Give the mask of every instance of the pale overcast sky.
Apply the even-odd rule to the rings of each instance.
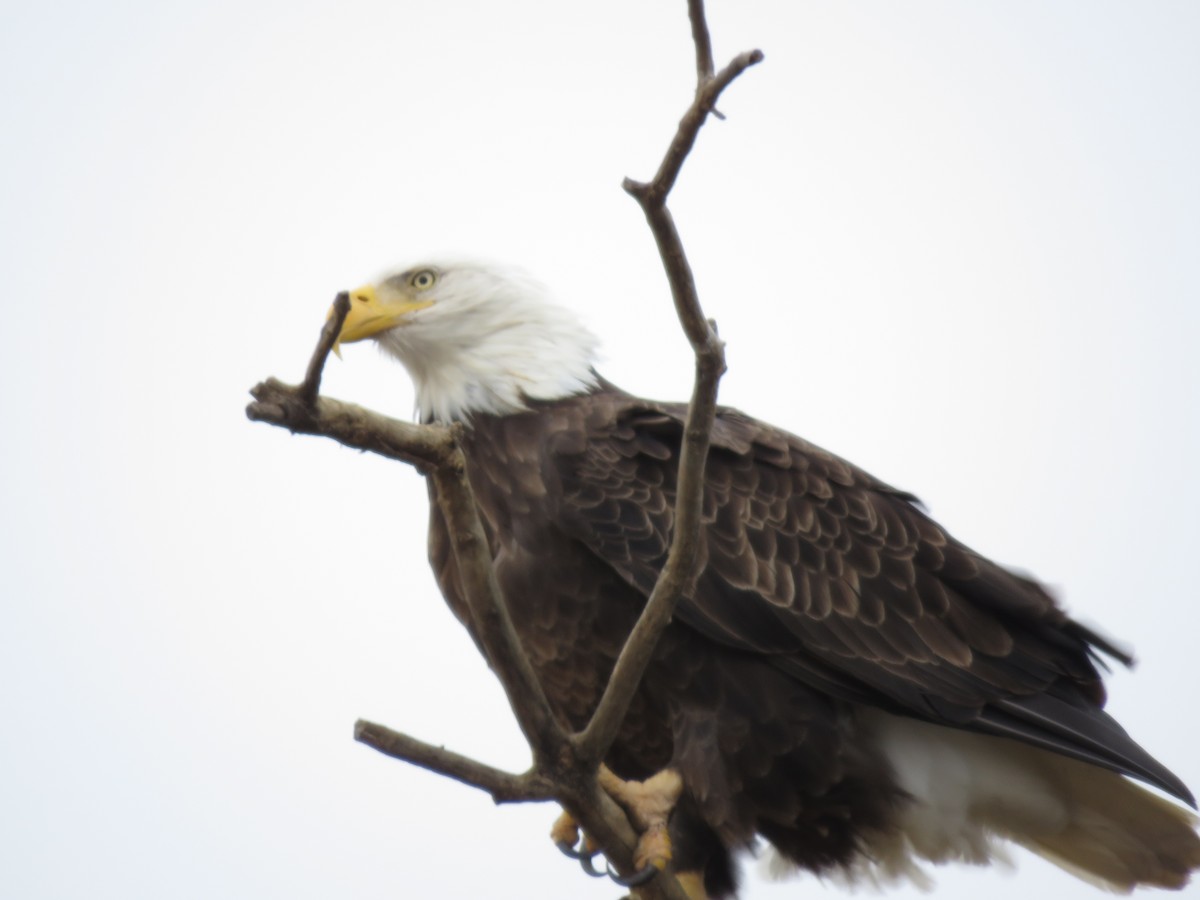
[[[517,770],[529,759],[496,685],[435,590],[424,559],[425,488],[410,469],[244,420],[247,388],[268,374],[298,380],[333,294],[432,250],[484,256],[530,268],[582,313],[605,342],[605,375],[635,393],[681,398],[691,372],[650,235],[620,179],[650,176],[691,95],[694,65],[684,2],[152,2],[8,4],[0,36],[0,250],[5,278],[0,511],[4,578],[0,658],[0,896],[16,898],[561,898],[615,899],[615,886],[587,879],[547,841],[552,807],[494,808],[485,796],[379,756],[350,740],[360,715]],[[1112,712],[1163,762],[1200,789],[1195,703],[1200,425],[1200,6],[1191,1],[710,2],[717,62],[757,45],[767,60],[731,88],[688,164],[673,205],[707,307],[730,346],[722,400],[808,437],[922,497],[939,520],[979,550],[1051,583],[1075,614],[1134,646],[1142,665],[1112,678]],[[1094,890],[1023,853],[1015,876],[951,868],[936,872],[941,896],[1094,898]],[[407,418],[413,397],[404,371],[358,345],[327,373],[327,393]],[[832,892],[812,879],[771,885],[748,862],[746,898],[764,900]]]

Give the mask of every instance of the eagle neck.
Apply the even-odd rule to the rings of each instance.
[[[492,331],[475,340],[427,340],[417,328],[398,330],[380,343],[384,350],[397,358],[408,369],[416,389],[416,411],[420,421],[467,422],[479,415],[505,416],[525,412],[533,403],[558,400],[588,392],[596,387],[599,379],[593,368],[596,341],[583,329],[538,330],[523,323]]]

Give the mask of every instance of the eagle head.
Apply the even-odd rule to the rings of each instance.
[[[417,412],[422,421],[469,421],[472,414],[511,414],[528,408],[529,401],[556,399],[592,389],[598,381],[593,368],[598,342],[571,311],[555,303],[544,286],[520,270],[470,262],[416,264],[350,292],[350,309],[338,338],[338,345],[373,338],[385,352],[403,363],[415,383]]]

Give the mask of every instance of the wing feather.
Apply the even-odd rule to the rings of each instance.
[[[955,540],[920,509],[912,495],[898,491],[818,447],[731,410],[722,410],[714,427],[703,500],[702,573],[677,612],[678,619],[716,642],[768,657],[782,672],[833,695],[956,726],[1018,739],[1141,778],[1191,803],[1193,799],[1179,780],[1142,750],[1103,712],[1104,690],[1094,663],[1097,652],[1128,656],[1069,618],[1038,583],[997,566]],[[639,401],[613,391],[610,416],[589,418],[587,440],[558,440],[544,475],[556,485],[551,513],[565,531],[605,561],[629,583],[648,595],[665,560],[672,528],[676,465],[685,408]]]

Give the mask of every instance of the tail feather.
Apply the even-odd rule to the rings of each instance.
[[[1197,818],[1188,811],[1111,772],[1071,760],[1052,758],[1048,764],[1071,809],[1066,827],[1054,833],[1032,831],[1009,833],[1008,837],[1084,879],[1123,893],[1141,885],[1178,889],[1188,884],[1191,872],[1200,867],[1200,840],[1196,833]]]
[[[1200,869],[1200,836],[1196,835],[1197,819],[1191,812],[1112,771],[1019,742],[880,714],[876,732],[900,786],[913,798],[899,825],[905,844],[933,863],[953,858],[977,863],[996,837],[1014,841],[1081,878],[1109,890],[1125,893],[1140,885],[1177,889],[1187,884],[1193,870]],[[869,855],[882,848],[865,847]]]

